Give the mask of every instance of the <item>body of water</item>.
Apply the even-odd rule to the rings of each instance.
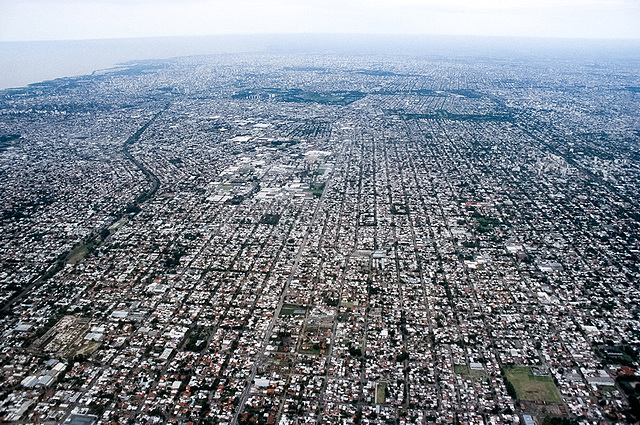
[[[58,78],[89,74],[96,70],[109,68],[121,63],[134,60],[157,59],[194,55],[251,52],[369,54],[430,55],[440,57],[494,57],[500,60],[517,60],[526,56],[545,56],[558,59],[569,56],[582,55],[586,60],[609,59],[640,59],[640,40],[604,40],[538,39],[487,37],[383,35],[238,35],[195,37],[151,38],[70,41],[12,42],[0,42],[0,89],[22,87],[28,84]]]

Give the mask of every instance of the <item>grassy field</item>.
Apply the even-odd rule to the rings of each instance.
[[[308,191],[310,191],[314,197],[321,197],[325,187],[325,183],[323,182],[321,183],[312,183],[309,188]]]
[[[614,386],[599,386],[599,390],[605,393],[614,393],[618,392],[618,389]]]
[[[470,372],[470,376],[474,377],[475,378],[484,378],[488,375],[487,374],[484,370],[475,370],[471,369]]]
[[[302,315],[306,315],[306,307],[292,304],[283,304],[282,308],[280,312],[280,316]]]
[[[83,244],[73,249],[68,255],[67,260],[67,264],[75,264],[78,262],[88,254],[89,250],[87,246]]]
[[[93,239],[85,244],[74,247],[69,253],[66,258],[66,264],[75,264],[84,258],[91,251],[99,244],[95,239]]]
[[[529,367],[509,367],[504,369],[505,375],[508,381],[513,387],[519,400],[532,401],[537,401],[551,403],[557,403],[561,402],[559,395],[551,377],[547,376],[534,376]]]
[[[456,374],[461,375],[467,375],[470,373],[470,369],[467,365],[461,364],[455,364],[454,366],[454,370]]]
[[[109,229],[111,232],[119,230],[122,227],[127,223],[128,219],[126,216],[125,216],[109,227]]]
[[[387,384],[383,382],[379,382],[376,386],[376,390],[375,403],[378,404],[382,404],[386,402],[386,396],[385,396]]]
[[[471,369],[468,365],[464,364],[454,364],[454,372],[459,375],[465,376],[469,376],[473,378],[482,378],[486,377],[486,372],[483,370],[477,370]]]

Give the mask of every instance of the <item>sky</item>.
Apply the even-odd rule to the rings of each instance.
[[[222,34],[263,34],[320,33],[466,35],[618,39],[623,38],[640,39],[640,0],[181,0],[0,0],[0,41],[64,40],[215,35]]]

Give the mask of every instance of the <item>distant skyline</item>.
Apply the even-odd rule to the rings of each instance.
[[[640,1],[636,0],[271,0],[267,1],[253,0],[101,0],[95,1],[63,0],[0,0],[0,41],[69,40],[116,38],[192,36],[227,34],[307,33],[410,34],[501,36],[621,39],[640,39]]]

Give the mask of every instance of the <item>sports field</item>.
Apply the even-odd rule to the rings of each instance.
[[[547,376],[534,376],[529,367],[509,367],[504,369],[506,378],[510,382],[514,389],[519,400],[547,402],[548,403],[559,403],[561,401],[554,383],[551,377]]]

